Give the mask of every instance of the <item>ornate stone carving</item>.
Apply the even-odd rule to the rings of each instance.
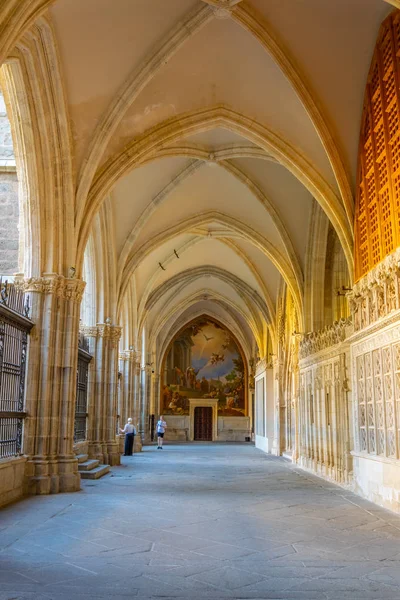
[[[122,333],[122,327],[114,325],[107,323],[99,323],[95,326],[90,326],[80,325],[80,332],[87,337],[103,338],[110,340],[112,347],[117,347],[120,338]]]
[[[14,280],[14,284],[16,288],[24,293],[53,294],[65,299],[80,303],[82,299],[83,294],[86,284],[83,280],[66,278],[57,274],[49,273],[51,274],[45,274],[41,277],[33,278],[25,278],[22,276],[16,276]]]
[[[203,0],[207,3],[210,4],[212,9],[213,9],[214,15],[217,19],[225,19],[231,17],[231,10],[242,0]]]
[[[134,350],[125,350],[119,354],[119,359],[123,361],[131,362],[140,364],[140,360],[141,356],[140,352],[138,352]]]
[[[79,331],[86,337],[92,337],[96,338],[98,335],[98,331],[96,326],[92,326],[80,325]]]
[[[346,328],[351,325],[351,319],[342,319],[336,322],[331,326],[323,329],[317,332],[310,333],[304,336],[300,343],[299,359],[303,359],[322,350],[343,342],[346,338]]]
[[[393,311],[398,310],[400,306],[399,289],[400,265],[400,247],[394,252],[388,256],[354,285],[352,293],[349,295],[350,305],[352,311],[355,331],[359,331],[378,320],[388,316]]]

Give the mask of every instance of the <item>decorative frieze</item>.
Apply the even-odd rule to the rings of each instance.
[[[52,295],[79,303],[81,302],[86,284],[83,280],[73,278],[69,279],[57,274],[49,273],[51,274],[45,274],[41,277],[37,277],[25,278],[18,274],[14,279],[14,283],[15,287],[25,293],[54,294]]]
[[[256,377],[263,373],[267,368],[267,362],[266,358],[259,360],[256,365],[255,373],[255,377]]]
[[[306,334],[300,343],[299,359],[303,359],[342,342],[346,339],[346,329],[352,324],[351,319],[342,319],[319,331]]]
[[[400,308],[399,288],[400,268],[400,248],[387,257],[355,284],[352,292],[349,296],[350,305],[353,316],[354,328],[356,332],[362,329],[387,316]]]

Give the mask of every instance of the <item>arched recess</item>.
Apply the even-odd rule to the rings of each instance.
[[[68,117],[55,40],[51,26],[45,18],[39,18],[28,34],[19,41],[11,56],[1,70],[1,85],[7,102],[14,143],[17,166],[21,182],[21,191],[24,216],[26,250],[24,260],[24,275],[30,277],[39,276],[44,272],[68,276],[70,268],[74,266],[76,253],[74,218],[74,193],[72,175],[72,151]]]
[[[325,324],[324,311],[324,283],[325,267],[329,221],[319,205],[314,202],[308,235],[306,259],[305,280],[304,316],[305,332],[320,330]]]
[[[153,156],[164,146],[187,136],[221,127],[240,135],[262,148],[274,157],[296,177],[309,191],[320,204],[330,219],[337,232],[343,246],[349,266],[353,263],[352,247],[353,249],[352,235],[342,203],[330,186],[306,159],[296,150],[272,131],[250,119],[223,106],[201,110],[172,118],[155,127],[136,140],[121,153],[108,161],[97,175],[89,192],[85,209],[78,223],[80,229],[78,254],[80,258],[86,241],[91,220],[107,194],[118,180],[139,164]]]
[[[83,323],[87,325],[95,325],[99,323],[103,323],[109,318],[111,323],[116,323],[117,310],[116,265],[115,246],[113,238],[113,213],[110,199],[108,198],[95,218],[92,227],[91,232],[85,252],[84,258],[85,276],[87,277],[88,285],[84,293],[82,314],[91,320]],[[92,296],[85,298],[86,294]]]
[[[261,352],[264,347],[266,342],[261,322],[257,322],[239,306],[230,299],[208,288],[200,290],[184,299],[173,307],[171,305],[171,310],[163,312],[156,321],[149,336],[150,344],[153,346],[161,330],[171,318],[175,318],[175,314],[184,314],[187,309],[198,303],[206,297],[208,301],[212,302],[222,307],[225,312],[238,324],[238,315],[245,321],[257,344]],[[273,326],[268,324],[268,329],[272,339]]]
[[[400,65],[398,56],[400,52],[400,11],[395,11],[382,23],[378,36],[369,72],[365,94],[360,134],[356,200],[355,227],[355,275],[357,281],[387,255],[400,245],[400,139],[398,134],[400,127]]]
[[[231,330],[219,319],[210,316],[206,313],[203,313],[199,316],[191,319],[177,331],[173,337],[170,337],[169,342],[166,346],[163,354],[161,357],[161,368],[160,372],[162,377],[164,373],[166,361],[169,352],[175,340],[187,329],[196,323],[196,321],[203,319],[215,324],[218,327],[228,332],[238,350],[243,362],[244,372],[244,387],[243,391],[244,395],[244,405],[245,415],[248,415],[248,376],[249,374],[248,359],[239,341]],[[162,408],[162,386],[160,386],[160,411]]]
[[[43,208],[39,201],[39,196],[31,192],[33,180],[38,187],[38,168],[36,161],[35,143],[28,100],[21,66],[18,60],[9,62],[0,69],[0,79],[9,115],[13,137],[18,178],[18,190],[20,209],[20,221],[22,233],[20,240],[20,270],[28,276],[37,276],[41,273],[43,261],[42,254],[43,243],[42,239],[45,234],[42,230],[44,217]]]
[[[160,371],[163,360],[172,339],[193,320],[206,315],[222,323],[227,329],[231,329],[238,340],[243,350],[247,360],[251,360],[252,352],[251,340],[247,339],[242,331],[239,323],[232,310],[226,310],[226,316],[217,313],[210,308],[207,309],[202,308],[191,313],[189,317],[184,314],[174,320],[172,325],[168,329],[161,340],[158,346],[159,351],[157,355],[156,369]],[[189,303],[186,308],[191,306]],[[224,305],[224,310],[227,308]],[[160,330],[157,335],[160,335]],[[197,302],[195,300],[194,306]]]
[[[80,320],[82,325],[93,326],[98,322],[98,301],[97,297],[99,281],[99,273],[97,268],[98,264],[97,255],[98,246],[96,237],[92,232],[89,237],[84,256],[83,274],[83,278],[86,283],[85,290],[83,294],[80,310]],[[94,229],[96,226],[96,222],[99,218],[96,218],[93,224]]]

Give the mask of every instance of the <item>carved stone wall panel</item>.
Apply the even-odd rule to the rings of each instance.
[[[299,444],[296,462],[305,468],[325,477],[346,485],[352,483],[352,458],[349,452],[352,442],[351,417],[349,422],[349,407],[351,403],[351,396],[347,388],[348,372],[350,364],[350,351],[348,341],[337,342],[338,338],[346,338],[347,323],[340,326],[336,324],[332,331],[325,330],[313,336],[313,342],[319,337],[318,343],[306,344],[307,352],[312,347],[319,347],[319,352],[308,356],[300,362],[300,396],[298,416]]]
[[[299,354],[300,360],[304,359],[343,342],[348,334],[348,329],[351,327],[352,323],[351,319],[342,319],[336,323],[319,331],[310,333],[305,335],[300,343],[300,350]]]
[[[400,427],[399,423],[400,411],[400,319],[397,324],[391,325],[358,341],[352,345],[352,368],[355,409],[355,424],[356,452],[378,457],[390,458],[400,460]]]

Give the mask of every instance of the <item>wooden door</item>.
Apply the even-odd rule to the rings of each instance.
[[[194,440],[203,441],[212,441],[212,421],[213,419],[212,414],[213,410],[212,407],[195,407],[194,414]]]

